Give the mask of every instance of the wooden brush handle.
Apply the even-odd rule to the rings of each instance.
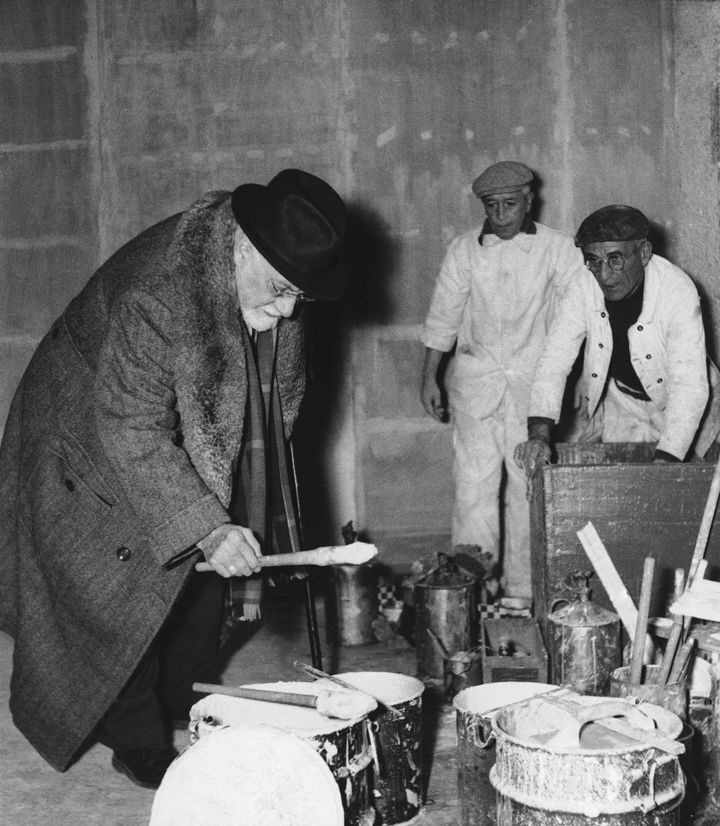
[[[317,696],[312,694],[293,693],[277,690],[261,689],[201,683],[195,682],[192,689],[199,693],[212,693],[241,698],[315,708],[317,704]]]
[[[647,628],[655,565],[655,557],[647,556],[644,562],[643,574],[636,627],[633,644],[630,672],[630,683],[638,685],[641,681],[644,651],[644,645]]]
[[[378,553],[374,545],[357,542],[352,545],[342,546],[324,546],[312,550],[281,554],[276,554],[258,557],[262,568],[273,567],[311,565],[324,566],[341,565],[345,564],[358,565],[368,561]],[[214,570],[208,561],[196,564],[195,569],[200,572],[208,572]]]
[[[314,551],[300,552],[262,556],[259,557],[260,566],[264,568],[269,567],[275,567],[319,564],[314,559],[315,550]],[[195,569],[200,572],[209,572],[214,570],[211,564],[203,561],[196,564]]]

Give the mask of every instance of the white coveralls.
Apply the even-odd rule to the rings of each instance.
[[[657,441],[657,448],[683,460],[697,434],[694,450],[702,457],[720,430],[717,393],[713,393],[712,403],[707,406],[709,386],[717,384],[717,368],[706,357],[705,338],[697,290],[691,280],[682,270],[658,255],[653,255],[645,269],[643,304],[639,317],[628,331],[631,363],[650,401],[642,402],[624,396],[610,384],[605,392],[613,342],[603,294],[593,275],[586,270],[570,284],[558,311],[538,366],[531,394],[530,415],[557,420],[560,412],[565,382],[582,342],[586,338],[583,372],[580,385],[583,389],[581,410],[585,432],[579,436],[585,442],[599,436],[604,441]]]
[[[448,375],[447,387],[453,423],[455,499],[452,526],[452,543],[478,545],[497,562],[500,547],[499,496],[503,462],[507,471],[503,584],[506,596],[531,598],[529,522],[525,475],[513,462],[513,447],[526,439],[529,394],[537,362],[544,344],[553,308],[572,277],[585,270],[582,258],[571,237],[536,222],[536,234],[520,233],[505,242],[493,234],[485,234],[479,244],[480,229],[471,230],[451,241],[439,274],[421,340],[426,347],[448,353],[457,342],[456,353]]]

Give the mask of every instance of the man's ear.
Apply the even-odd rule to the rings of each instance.
[[[641,245],[640,250],[641,260],[643,267],[647,266],[652,256],[653,251],[651,242],[644,240]]]
[[[534,197],[534,192],[531,191],[526,194],[526,213],[529,213],[531,210]]]

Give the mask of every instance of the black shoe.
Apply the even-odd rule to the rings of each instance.
[[[176,750],[170,746],[164,745],[151,745],[123,751],[113,751],[112,766],[119,772],[124,774],[134,783],[144,788],[157,789],[169,766],[177,755]]]

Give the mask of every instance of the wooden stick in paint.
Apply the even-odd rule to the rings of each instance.
[[[665,649],[657,680],[659,685],[667,684],[673,663],[678,645],[683,634],[684,626],[684,619],[682,615],[675,615],[670,634]]]
[[[585,527],[578,531],[577,535],[603,586],[608,596],[620,618],[628,635],[632,640],[637,624],[637,609],[592,522],[588,522]],[[645,641],[645,649],[649,658],[654,653],[654,647],[651,637],[647,635]]]
[[[630,684],[635,685],[641,682],[644,651],[644,644],[646,635],[655,565],[655,557],[649,556],[645,558],[636,626],[633,642],[630,672]]]
[[[683,617],[680,615],[675,615],[673,619],[673,623],[658,674],[658,684],[662,685],[667,683],[677,648],[683,635],[684,627]],[[679,598],[684,590],[684,571],[680,568],[675,569],[674,594],[675,598]]]
[[[695,638],[691,636],[683,643],[680,649],[667,679],[667,683],[671,684],[679,682],[683,677],[692,656],[695,643]]]
[[[696,575],[698,566],[704,556],[720,494],[720,456],[718,456],[705,505],[697,538],[688,573],[686,588],[691,586]]]

